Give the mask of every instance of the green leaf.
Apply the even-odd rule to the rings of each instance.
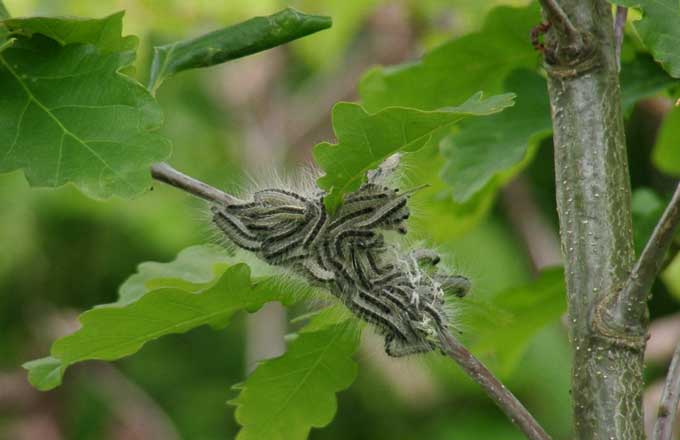
[[[489,115],[500,111],[513,104],[514,94],[495,95],[483,100],[481,91],[471,97],[460,106],[443,108],[436,111],[423,111],[407,108],[388,108],[373,114],[366,112],[360,105],[352,103],[339,103],[334,106],[332,115],[335,134],[339,144],[322,143],[315,146],[313,153],[316,162],[326,174],[317,180],[319,187],[327,191],[325,203],[332,210],[339,205],[343,194],[358,189],[365,177],[366,172],[380,164],[385,158],[399,151],[412,152],[438,140],[445,129],[469,116]]]
[[[29,379],[33,385],[42,390],[50,389],[60,384],[64,371],[72,364],[87,360],[115,360],[135,353],[146,343],[165,335],[185,332],[202,325],[224,327],[235,313],[242,310],[255,311],[268,301],[279,301],[289,305],[295,299],[290,290],[273,279],[251,282],[250,269],[244,264],[238,264],[227,269],[217,282],[197,292],[190,292],[174,287],[164,287],[151,291],[136,301],[128,304],[114,304],[93,309],[82,314],[80,318],[81,328],[74,333],[58,340],[52,345],[50,357],[27,363],[24,367],[29,370]]]
[[[57,17],[34,17],[10,19],[4,21],[3,25],[13,34],[30,38],[35,34],[40,34],[57,42],[63,46],[80,43],[94,45],[103,52],[119,52],[136,50],[138,43],[137,36],[122,36],[122,19],[124,15],[124,10],[105,17],[98,19],[71,17],[67,18]]]
[[[336,411],[336,393],[349,387],[357,376],[357,366],[352,357],[359,344],[359,332],[355,320],[350,318],[338,319],[338,312],[332,309],[315,316],[291,343],[287,351],[283,356],[263,362],[240,388],[240,394],[231,403],[237,406],[235,418],[243,427],[237,436],[238,440],[262,439],[283,440],[305,440],[311,429],[323,427],[332,421]]]
[[[652,153],[652,159],[654,164],[657,168],[665,173],[675,176],[680,176],[680,107],[675,107],[666,115],[664,119]]]
[[[504,112],[484,118],[467,120],[458,125],[458,131],[442,139],[441,150],[447,162],[442,171],[442,179],[452,186],[454,200],[460,203],[466,202],[484,188],[501,186],[510,180],[530,162],[541,140],[549,136],[553,130],[545,80],[535,73],[521,68],[509,74],[503,90],[517,94],[517,104]],[[621,75],[621,97],[624,110],[628,111],[641,98],[655,94],[678,83],[670,77],[647,55],[638,54],[628,63],[623,64]]]
[[[427,110],[432,110],[461,101],[480,89],[487,93],[499,93],[507,74],[518,67],[533,68],[539,66],[539,56],[530,43],[529,32],[541,20],[538,2],[533,2],[525,8],[516,8],[501,6],[493,9],[488,15],[482,29],[478,32],[452,40],[426,54],[421,61],[387,68],[377,68],[368,72],[359,84],[362,103],[368,111],[374,112],[389,106],[404,106]]]
[[[609,0],[615,4],[628,7],[639,7],[643,13],[642,19],[634,23],[635,28],[646,46],[652,53],[655,60],[659,62],[670,75],[676,78],[680,77],[680,53],[677,48],[680,41],[680,3],[676,0]]]
[[[72,182],[88,195],[95,197],[123,196],[128,197],[138,195],[150,186],[149,165],[169,157],[170,143],[154,132],[162,125],[162,115],[159,106],[141,84],[122,74],[120,70],[130,67],[134,59],[133,39],[119,37],[122,13],[101,20],[55,19],[13,19],[8,22],[18,41],[0,54],[0,82],[4,90],[0,97],[0,173],[22,168],[30,185],[55,187]],[[43,31],[68,44],[64,45],[42,34]]]
[[[510,179],[516,172],[515,167],[523,161],[530,145],[537,146],[538,141],[551,133],[550,111],[545,82],[543,78],[532,72],[523,69],[512,72],[506,80],[505,90],[511,90],[517,94],[517,104],[504,112],[484,118],[474,119],[461,122],[460,131],[445,138],[441,144],[441,153],[448,160],[442,171],[442,179],[452,187],[454,201],[461,203],[466,202],[493,179],[498,178],[501,185]]]
[[[145,262],[139,265],[137,273],[129,277],[119,288],[119,297],[117,304],[126,304],[136,301],[149,291],[163,287],[175,287],[192,292],[199,290],[219,277],[229,265],[235,264],[235,259],[227,254],[224,248],[214,245],[199,245],[187,248],[180,252],[175,260],[167,263]]]
[[[638,52],[630,61],[622,64],[620,76],[622,105],[624,112],[628,113],[637,101],[646,97],[651,96],[664,90],[679,85],[678,80],[669,77],[663,69],[655,62],[651,56],[645,53]]]
[[[218,30],[190,40],[185,40],[154,48],[154,55],[149,84],[149,89],[154,92],[166,78],[184,70],[211,66],[265,50],[331,27],[331,17],[304,14],[291,8],[287,8],[273,15],[266,17],[256,17],[244,22]]]
[[[471,348],[474,352],[494,359],[503,374],[508,374],[517,364],[532,338],[543,328],[559,319],[566,310],[566,294],[564,284],[563,268],[549,268],[540,273],[537,279],[527,284],[499,292],[483,302],[476,302],[472,297],[467,301],[463,324],[471,338]]]

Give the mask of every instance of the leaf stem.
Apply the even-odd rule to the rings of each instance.
[[[523,405],[493,374],[486,366],[473,355],[451,334],[442,332],[439,336],[443,351],[453,360],[476,382],[481,386],[486,393],[524,434],[529,440],[550,440],[550,437]]]
[[[619,322],[613,323],[623,327],[631,327],[639,324],[645,315],[648,296],[652,286],[662,266],[664,259],[672,241],[675,230],[680,223],[680,185],[679,183],[673,196],[631,272],[623,288],[616,299],[614,318]]]
[[[658,417],[655,425],[652,440],[670,440],[672,435],[672,431],[674,416],[677,410],[678,402],[680,398],[680,344],[678,344],[674,353],[666,379],[662,394],[658,411]]]
[[[242,203],[241,200],[233,196],[178,171],[166,163],[159,163],[151,165],[151,176],[155,179],[180,189],[205,200],[227,206],[233,204]]]

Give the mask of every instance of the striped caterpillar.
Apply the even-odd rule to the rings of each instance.
[[[445,274],[436,268],[440,258],[434,251],[423,248],[404,253],[395,245],[387,243],[382,232],[391,230],[403,234],[407,233],[405,221],[409,218],[408,198],[416,189],[404,192],[386,185],[385,181],[398,165],[399,156],[391,156],[378,169],[367,172],[367,182],[356,191],[345,195],[342,205],[334,215],[329,214],[323,203],[324,193],[319,190],[314,196],[305,196],[287,189],[270,188],[254,192],[250,201],[212,206],[213,221],[232,243],[253,253],[269,264],[285,267],[302,276],[314,285],[325,287],[359,318],[375,326],[385,338],[385,350],[388,355],[396,357],[431,351],[439,347],[439,333],[447,329],[447,320],[444,311],[445,294],[465,295],[471,286],[466,277]]]

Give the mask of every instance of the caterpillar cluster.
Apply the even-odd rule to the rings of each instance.
[[[464,296],[471,286],[467,278],[441,272],[436,267],[440,259],[436,253],[427,249],[419,249],[404,253],[397,246],[386,243],[383,231],[407,232],[405,223],[410,214],[408,200],[412,191],[400,192],[399,188],[391,188],[383,182],[396,165],[394,158],[368,174],[368,181],[356,191],[346,195],[340,208],[331,216],[323,204],[323,192],[308,196],[284,189],[270,188],[254,192],[249,202],[212,206],[213,221],[233,244],[256,254],[269,264],[285,267],[304,277],[312,284],[325,287],[355,315],[376,327],[385,336],[385,350],[388,355],[396,357],[431,351],[439,346],[438,333],[446,330],[448,325],[444,310],[445,294]]]

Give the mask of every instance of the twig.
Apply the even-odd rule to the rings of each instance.
[[[680,222],[680,185],[679,183],[673,196],[631,272],[626,283],[617,298],[617,310],[616,317],[622,321],[617,323],[626,327],[630,323],[640,323],[645,313],[648,294],[662,266],[664,258],[671,244],[675,230]]]
[[[539,2],[548,16],[550,23],[565,36],[574,50],[580,50],[583,46],[583,40],[579,31],[572,23],[569,18],[559,5],[556,0],[539,0]]]
[[[655,425],[653,436],[653,440],[670,440],[672,435],[673,422],[680,397],[680,345],[679,343],[673,355],[662,394],[658,411],[658,418]]]
[[[232,196],[202,182],[184,174],[176,170],[166,163],[158,163],[151,166],[151,174],[153,178],[183,190],[191,194],[208,201],[222,204],[226,206],[238,203],[242,203],[242,201]]]
[[[621,6],[617,6],[614,26],[615,40],[615,57],[618,71],[620,71],[621,65],[621,52],[623,41],[624,33],[624,29],[627,19],[628,8]]]
[[[476,382],[480,385],[487,394],[519,429],[531,440],[550,440],[550,437],[516,397],[476,358],[457,340],[449,333],[439,333],[443,351],[453,360]]]

